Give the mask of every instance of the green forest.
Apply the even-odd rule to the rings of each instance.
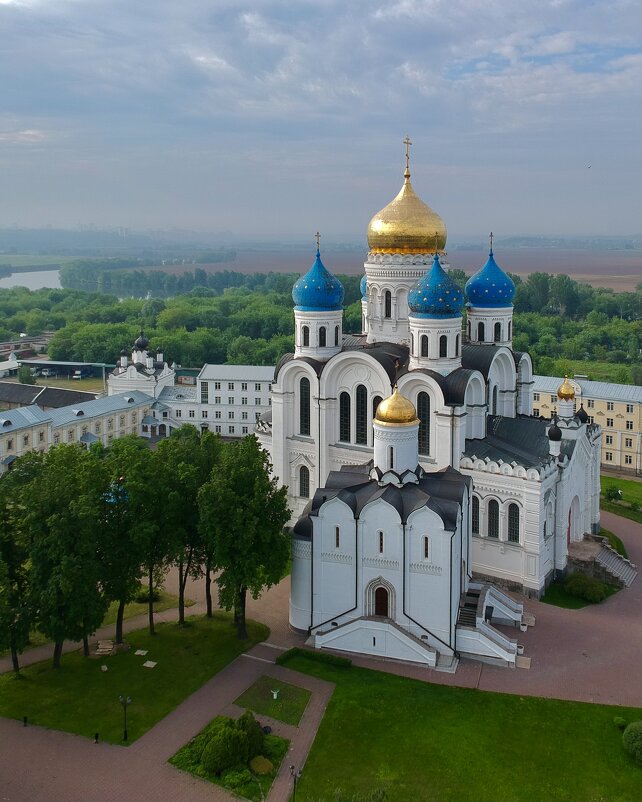
[[[0,290],[0,340],[10,339],[22,332],[32,335],[51,330],[56,332],[48,348],[51,359],[114,363],[123,348],[129,349],[138,332],[143,327],[153,349],[161,350],[170,362],[197,368],[205,362],[272,365],[285,353],[293,349],[293,315],[290,291],[296,275],[275,273],[247,275],[227,270],[212,272],[195,269],[200,285],[168,298],[121,298],[109,293],[66,288],[32,291],[22,288]],[[531,353],[536,372],[546,375],[584,373],[590,378],[642,385],[642,283],[635,292],[619,293],[576,282],[567,276],[533,273],[525,280],[513,275],[517,288],[515,300],[514,348]],[[339,276],[346,289],[344,327],[347,333],[361,330],[360,276]],[[468,277],[457,269],[450,274],[462,286]],[[119,271],[101,271],[101,275],[116,275]]]

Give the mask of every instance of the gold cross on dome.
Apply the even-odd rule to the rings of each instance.
[[[494,236],[492,231],[491,231],[489,236],[490,244],[490,249],[492,252],[493,248],[493,242]]]
[[[405,144],[406,150],[406,170],[410,169],[409,168],[409,149],[412,144],[412,143],[408,135],[407,134],[403,141],[404,146]]]
[[[319,231],[317,231],[315,235],[316,239],[317,247],[317,251],[321,250],[320,249],[320,236],[321,236]]]
[[[438,251],[438,233],[439,232],[435,231],[435,251],[433,252],[437,253]]]

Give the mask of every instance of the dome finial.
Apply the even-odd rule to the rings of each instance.
[[[317,231],[315,235],[316,239],[317,247],[317,255],[320,255],[320,236],[321,236],[319,231]]]
[[[491,231],[489,236],[490,244],[490,255],[494,254],[493,253],[493,242],[494,236],[492,231]]]
[[[438,238],[439,236],[437,231],[435,231],[435,243],[434,252],[436,256],[438,253]]]
[[[403,141],[406,149],[406,156],[405,154],[406,161],[406,165],[404,173],[404,176],[407,182],[410,178],[409,163],[409,149],[412,143],[408,135],[407,134]]]

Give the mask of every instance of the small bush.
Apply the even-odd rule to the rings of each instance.
[[[202,752],[201,761],[205,769],[212,774],[220,774],[227,769],[244,765],[248,758],[248,746],[247,735],[242,730],[232,727],[225,727],[211,737]]]
[[[631,722],[625,729],[622,738],[625,750],[629,753],[638,764],[642,765],[642,720]]]
[[[611,501],[611,502],[620,500],[621,496],[621,492],[615,485],[610,485],[604,489],[604,497],[607,501]]]
[[[299,656],[311,660],[336,667],[345,668],[353,666],[350,659],[331,654],[294,647],[278,656],[276,660],[276,664],[284,665],[294,658]]]
[[[149,602],[149,591],[147,587],[141,586],[139,590],[135,593],[134,600],[135,602],[144,604]],[[152,593],[152,602],[158,602],[160,598],[160,593],[158,589],[154,589]]]
[[[274,763],[280,760],[283,753],[283,740],[277,736],[271,735],[264,736],[264,754]]]
[[[253,716],[252,712],[248,710],[237,720],[236,724],[237,728],[244,732],[247,738],[248,746],[248,758],[250,759],[263,753],[265,736],[261,727]]]
[[[627,722],[623,717],[617,716],[613,719],[613,724],[621,730],[623,730],[627,727]]]
[[[274,769],[273,763],[265,757],[261,755],[257,755],[250,760],[250,768],[253,773],[257,775],[268,775],[272,773]]]
[[[241,770],[235,770],[226,772],[222,778],[223,784],[228,788],[232,790],[239,790],[248,784],[252,782],[252,775],[248,769]]]
[[[592,603],[596,603],[602,601],[607,597],[608,591],[607,585],[596,578],[587,576],[581,573],[572,573],[566,580],[564,584],[564,589],[569,595],[580,598]]]

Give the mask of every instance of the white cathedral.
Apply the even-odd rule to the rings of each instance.
[[[454,671],[459,655],[514,666],[518,644],[511,632],[495,625],[524,626],[523,606],[499,588],[539,597],[555,573],[566,569],[568,544],[599,530],[599,471],[601,431],[575,403],[573,389],[566,380],[558,389],[558,417],[551,421],[532,417],[532,365],[529,355],[512,350],[513,280],[495,263],[492,242],[487,263],[460,289],[443,270],[447,231],[443,220],[416,195],[411,183],[406,145],[406,168],[400,193],[371,219],[368,229],[369,250],[362,282],[362,334],[342,335],[344,288],[322,263],[318,247],[314,265],[294,284],[295,352],[283,357],[275,370],[271,409],[258,424],[257,437],[270,454],[276,476],[289,488],[289,505],[294,512],[290,612],[290,626],[309,634],[315,646],[400,659]]]

